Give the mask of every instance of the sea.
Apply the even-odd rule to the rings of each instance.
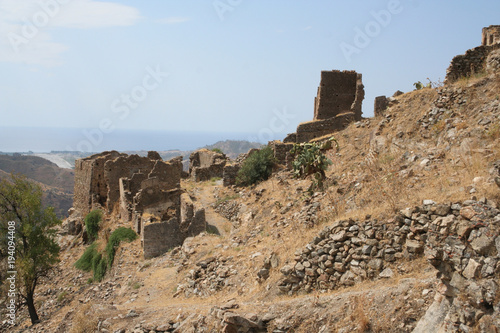
[[[11,152],[34,152],[32,153],[69,151],[92,152],[100,152],[110,150],[125,151],[154,150],[158,151],[177,150],[185,151],[192,150],[226,140],[244,140],[254,142],[266,143],[270,140],[280,139],[282,135],[275,138],[271,136],[262,137],[259,133],[225,132],[199,132],[177,131],[141,130],[130,130],[116,129],[111,132],[107,133],[95,128],[42,128],[20,127],[0,127],[0,152],[6,153]],[[261,142],[263,138],[267,142]]]

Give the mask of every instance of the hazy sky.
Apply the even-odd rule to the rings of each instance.
[[[414,82],[443,79],[451,58],[481,44],[481,27],[500,23],[500,1],[425,1],[409,0],[359,1],[229,0],[185,1],[148,0],[108,1],[86,0],[0,0],[0,126],[9,127],[25,126],[77,128],[96,128],[103,132],[123,129],[265,133],[285,134],[294,131],[298,123],[312,119],[314,99],[322,70],[355,70],[363,74],[366,95],[363,104],[364,116],[373,116],[373,99],[379,95],[391,95],[397,90],[410,91]]]

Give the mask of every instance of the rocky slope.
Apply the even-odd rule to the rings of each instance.
[[[199,183],[186,179],[181,186],[205,208],[210,231],[188,239],[183,245],[157,258],[144,261],[139,240],[121,246],[116,255],[115,263],[102,283],[88,283],[90,274],[77,271],[72,265],[85,249],[81,237],[68,236],[61,230],[60,240],[63,250],[59,266],[38,290],[36,297],[43,322],[31,327],[23,311],[16,327],[3,326],[4,330],[33,332],[268,332],[493,332],[500,328],[498,283],[500,276],[500,75],[493,71],[444,86],[413,91],[393,98],[385,114],[355,123],[336,135],[341,150],[327,153],[333,164],[328,171],[324,192],[308,193],[311,179],[296,179],[285,169],[277,170],[269,180],[249,188],[223,187],[217,180]],[[104,239],[109,230],[125,224],[113,216],[106,218],[100,237]]]

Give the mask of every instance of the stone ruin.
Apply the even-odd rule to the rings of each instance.
[[[196,235],[206,229],[205,213],[203,208],[198,208],[181,188],[180,183],[182,172],[182,159],[176,158],[166,162],[162,160],[157,152],[149,152],[147,158],[136,155],[129,155],[111,151],[94,155],[75,161],[75,184],[74,209],[79,215],[84,216],[93,209],[100,208],[109,214],[114,213],[118,215],[122,221],[130,223],[141,237],[144,250],[144,256],[147,258],[159,255],[178,245],[182,245],[185,238]]]
[[[301,123],[297,128],[296,133],[289,134],[283,141],[285,143],[296,143],[307,142],[319,137],[332,134],[345,128],[352,122],[361,120],[362,116],[362,102],[364,98],[364,87],[362,83],[362,75],[353,71],[342,71],[334,70],[332,71],[322,71],[320,85],[314,101],[314,117],[312,121]]]
[[[278,141],[273,141],[269,143],[273,150],[276,159],[279,163],[290,167],[291,159],[289,152],[295,143],[299,143],[308,142],[315,139],[329,135],[344,129],[353,121],[358,121],[362,119],[362,102],[364,98],[364,87],[362,83],[362,75],[354,71],[343,71],[334,70],[330,71],[322,71],[320,85],[318,88],[317,95],[314,100],[314,117],[312,121],[306,122],[299,124],[295,133],[288,134],[286,138],[282,142]]]
[[[496,50],[500,49],[500,25],[492,25],[482,29],[482,45],[468,50],[462,55],[458,55],[454,57],[447,71],[445,82],[454,82],[463,77],[468,77],[476,73],[484,72],[486,60],[489,54]]]
[[[194,152],[190,155],[190,160],[189,173],[192,178],[196,181],[205,181],[209,180],[213,178],[223,178],[223,171],[227,161],[227,158],[225,154],[218,153],[207,149],[201,149]]]

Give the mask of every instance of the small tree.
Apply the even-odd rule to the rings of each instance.
[[[261,181],[266,180],[271,176],[274,164],[275,164],[274,153],[271,147],[267,146],[264,148],[256,151],[247,158],[243,163],[241,168],[238,172],[236,182],[237,185],[242,185],[246,186],[254,184]]]
[[[17,274],[18,291],[27,306],[32,324],[39,322],[39,318],[34,303],[34,293],[40,279],[48,273],[58,261],[58,256],[60,248],[55,239],[56,233],[55,227],[61,223],[54,212],[53,207],[43,208],[42,203],[42,191],[39,185],[29,181],[24,176],[12,175],[10,180],[4,179],[0,181],[0,234],[2,238],[2,246],[10,246],[9,251],[14,247],[14,251],[8,252],[9,258],[13,257]]]

